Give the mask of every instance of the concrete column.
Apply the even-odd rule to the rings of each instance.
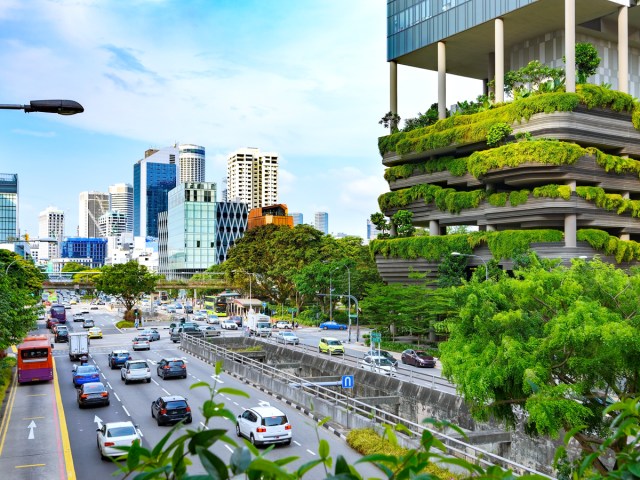
[[[490,52],[487,56],[487,66],[488,74],[487,83],[495,80],[495,56],[494,52]],[[495,81],[494,85],[491,89],[487,86],[485,93],[487,96],[491,93],[495,92]]]
[[[628,7],[624,6],[620,6],[618,12],[618,89],[620,92],[629,93],[628,66],[628,60],[629,56],[628,49],[628,38],[629,34],[628,29]]]
[[[576,181],[574,180],[570,180],[566,182],[565,185],[570,186],[571,193],[576,191]]]
[[[438,109],[439,119],[443,119],[446,118],[446,47],[444,42],[438,42]]]
[[[564,225],[565,247],[576,247],[577,218],[576,214],[565,214]]]
[[[490,232],[495,231],[496,231],[496,229],[495,225],[491,224],[487,224],[486,227],[486,231]]]
[[[565,64],[566,72],[565,80],[566,92],[571,93],[575,93],[576,72],[575,71],[575,0],[565,0],[565,56],[566,60]]]
[[[621,240],[626,241],[630,241],[630,234],[621,234],[619,238]]]
[[[398,112],[397,97],[397,61],[390,61],[390,111],[395,114],[399,113]],[[392,133],[397,126],[395,122],[391,122],[390,128],[391,128]]]
[[[439,222],[435,220],[430,220],[429,223],[429,232],[431,236],[439,236],[440,234],[440,229]]]
[[[630,197],[630,193],[629,191],[625,191],[621,193],[622,198],[627,199],[627,201]]]
[[[495,21],[495,102],[500,103],[504,101],[504,24],[502,18],[497,18]]]

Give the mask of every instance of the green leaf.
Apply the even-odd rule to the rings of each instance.
[[[196,449],[198,455],[201,461],[202,465],[209,475],[212,480],[225,480],[229,478],[227,467],[224,462],[205,447],[201,446],[197,446]]]
[[[140,447],[140,441],[136,440],[130,447],[127,455],[127,459],[126,463],[129,470],[133,470],[137,467],[139,463],[141,450]]]
[[[230,460],[230,464],[232,468],[232,472],[237,475],[245,472],[249,468],[252,459],[250,450],[246,447],[237,447],[232,453]]]
[[[238,396],[246,398],[250,398],[249,394],[242,390],[237,389],[228,387],[224,387],[217,390],[218,395],[219,394],[225,394]]]
[[[193,435],[188,445],[188,451],[192,454],[196,454],[197,447],[201,446],[202,447],[207,448],[217,441],[222,437],[226,435],[226,429],[211,429],[209,430],[203,430],[199,431]]]
[[[321,439],[319,443],[318,452],[321,459],[325,459],[329,456],[330,452],[330,449],[329,444],[325,439]]]
[[[191,384],[189,388],[192,389],[198,388],[205,387],[210,389],[211,387],[208,382],[201,381],[193,384]]]

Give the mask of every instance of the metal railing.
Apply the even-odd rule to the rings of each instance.
[[[181,334],[181,346],[191,353],[199,354],[192,351],[192,346],[208,351],[209,355],[199,355],[214,364],[213,356],[249,366],[252,372],[258,372],[281,382],[285,385],[298,384],[296,391],[302,391],[321,399],[329,400],[335,405],[354,415],[359,415],[379,424],[402,424],[417,438],[421,438],[423,432],[427,431],[444,443],[448,454],[459,458],[463,458],[477,465],[485,467],[496,465],[509,469],[518,474],[534,474],[549,478],[555,478],[538,471],[487,451],[448,435],[429,428],[424,425],[402,418],[389,412],[368,404],[335,390],[330,389],[277,369],[264,363],[253,360],[241,354],[227,349],[198,338]],[[230,370],[226,364],[225,369]]]

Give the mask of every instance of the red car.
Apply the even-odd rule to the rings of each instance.
[[[402,352],[401,356],[401,360],[403,364],[407,364],[419,367],[435,368],[436,362],[434,358],[423,351],[417,350],[407,349]]]

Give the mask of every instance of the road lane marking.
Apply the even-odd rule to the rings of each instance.
[[[62,442],[62,446],[66,469],[67,476],[67,480],[76,480],[76,476],[70,444],[70,442],[65,415],[61,397],[59,382],[55,363],[55,358],[52,358],[53,364],[53,372],[54,378],[53,378],[55,397],[58,413],[58,419],[60,426],[60,433]]]
[[[301,446],[302,445],[298,442],[294,440],[293,443],[297,445],[297,446]]]
[[[199,422],[200,424],[200,426],[201,424],[203,428],[208,429],[208,428],[203,422]]]
[[[145,436],[143,434],[142,432],[139,428],[136,428],[137,431],[141,438]]]
[[[28,427],[27,427],[30,431],[29,430],[28,438],[29,440],[34,439],[35,439],[34,428],[37,428],[37,426],[33,420],[32,420]]]
[[[171,395],[170,392],[169,393],[166,389],[162,388],[162,389],[167,395]]]
[[[119,397],[115,391],[114,390],[114,395],[119,402],[121,402],[120,398]]]
[[[18,465],[14,467],[17,469],[24,468],[41,467],[45,466],[47,464],[32,464],[28,465]]]
[[[127,415],[128,416],[130,417],[131,416],[130,414],[124,405],[122,407],[125,412]]]
[[[233,404],[237,406],[239,406],[239,403],[234,401],[233,400]]]
[[[316,454],[312,451],[308,449],[305,450],[312,455],[316,456]]]
[[[159,386],[159,384],[155,379],[151,378],[152,382],[158,386]]]
[[[29,394],[26,396],[33,397],[41,396],[45,396],[48,394]]]
[[[232,453],[233,453],[233,449],[227,445],[225,444],[224,446]]]
[[[9,396],[7,399],[7,412],[2,419],[2,421],[0,424],[0,430],[2,433],[0,439],[0,457],[2,454],[3,448],[11,416],[15,398],[17,390],[17,375],[14,374],[12,384],[9,391]]]
[[[101,372],[102,377],[106,380],[106,375],[105,377],[104,373]]]
[[[38,417],[28,417],[22,419],[24,420],[31,420],[40,419],[44,419],[45,417],[40,416]]]
[[[107,382],[107,386],[111,389],[113,390],[113,388],[109,382]]]

